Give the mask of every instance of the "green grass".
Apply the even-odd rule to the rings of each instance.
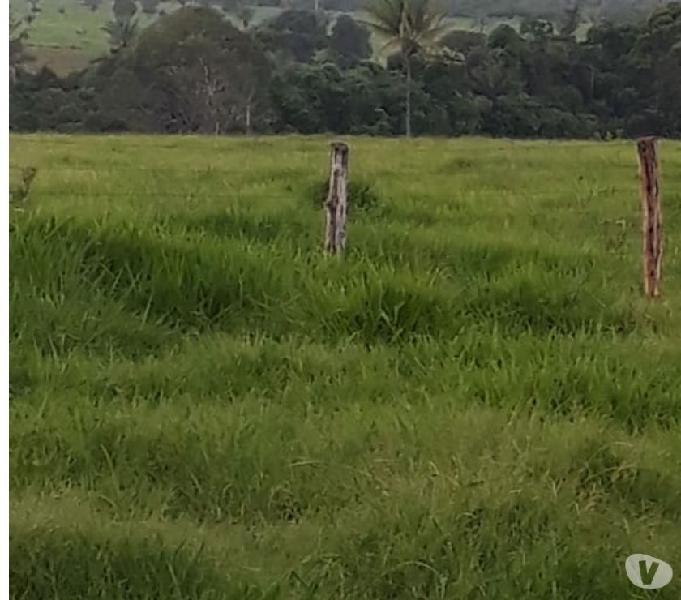
[[[650,304],[640,296],[638,173],[633,143],[601,143],[351,139],[351,180],[371,189],[370,199],[350,212],[348,255],[340,261],[320,253],[323,218],[316,201],[328,168],[327,144],[324,138],[94,137],[12,136],[11,169],[15,187],[26,166],[38,169],[27,198],[11,203],[10,300],[11,596],[17,598],[539,599],[650,598],[627,581],[623,561],[632,552],[650,553],[681,569],[681,348],[681,245],[681,143],[662,143],[666,245],[664,299]],[[679,598],[678,577],[655,598]]]

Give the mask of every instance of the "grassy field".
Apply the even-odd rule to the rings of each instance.
[[[77,0],[43,0],[40,5],[40,12],[28,30],[27,49],[33,57],[33,67],[47,66],[60,75],[85,68],[91,60],[107,55],[109,49],[107,35],[103,29],[106,23],[113,18],[112,3],[105,1],[98,10],[92,11]],[[18,18],[28,12],[28,4],[23,0],[10,0],[10,12]],[[148,26],[155,19],[141,12],[138,17],[140,27]],[[166,11],[174,10],[180,5],[174,2],[165,2],[160,6]]]
[[[350,139],[352,189],[348,256],[339,262],[320,253],[323,219],[317,197],[328,171],[326,138],[61,137],[15,136],[10,140],[13,189],[28,166],[38,170],[29,194],[10,207],[11,383],[11,596],[18,599],[537,599],[645,599],[653,596],[630,585],[624,573],[624,558],[635,552],[650,553],[681,569],[681,143],[662,143],[666,247],[664,300],[649,304],[640,295],[638,188],[634,144],[435,140]],[[679,576],[654,598],[679,599]]]

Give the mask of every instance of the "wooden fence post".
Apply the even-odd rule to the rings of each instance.
[[[347,144],[340,142],[331,143],[330,174],[326,205],[326,215],[325,250],[331,254],[342,254],[345,248],[346,234],[347,199],[349,148]]]
[[[644,292],[650,298],[660,297],[661,264],[663,248],[661,208],[657,141],[653,136],[639,139],[637,145],[639,162],[640,189],[642,210],[643,267]]]

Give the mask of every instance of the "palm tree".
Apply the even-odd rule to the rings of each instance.
[[[411,137],[411,89],[412,71],[411,60],[414,55],[433,49],[450,27],[445,23],[446,13],[435,6],[435,0],[371,0],[365,10],[369,17],[365,22],[378,36],[387,40],[381,51],[392,50],[398,51],[406,72],[406,99],[405,132],[407,137]]]

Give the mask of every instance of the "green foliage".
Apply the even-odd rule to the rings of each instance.
[[[369,2],[365,10],[368,16],[366,23],[385,43],[385,48],[400,52],[405,58],[431,49],[448,31],[450,27],[446,20],[446,15],[438,5],[432,0],[376,0],[376,2]]]
[[[454,29],[446,34],[442,38],[442,45],[452,50],[460,53],[466,56],[475,48],[484,47],[487,43],[487,37],[482,33],[464,30],[458,30]]]
[[[501,25],[492,31],[487,41],[488,46],[493,49],[502,49],[516,56],[522,53],[525,45],[522,37],[513,27],[506,25]]]
[[[34,15],[28,45],[35,54],[38,66],[48,66],[63,75],[82,69],[88,61],[105,56],[109,49],[106,36],[101,29],[111,17],[112,0],[57,0],[39,3],[40,11]],[[575,0],[456,0],[442,3],[457,28],[488,32],[501,22],[517,27],[524,18],[542,18],[550,20],[559,31],[566,22],[566,12],[576,4]],[[283,10],[279,0],[257,0],[253,2],[238,0],[163,1],[153,10],[157,0],[137,0],[140,27],[147,26],[162,14],[168,14],[185,5],[213,6],[229,13],[232,20],[242,23],[241,10],[254,12],[247,20],[251,26],[270,19]],[[584,0],[579,9],[580,23],[577,32],[578,37],[582,37],[590,25],[603,22],[632,23],[643,19],[661,3],[657,0]],[[333,14],[355,11],[353,17],[360,19],[365,0],[323,0],[320,8]],[[30,4],[25,0],[10,0],[10,12],[16,16],[30,14]],[[298,10],[312,10],[314,0],[291,0],[285,6]]]
[[[137,11],[137,6],[135,0],[113,0],[113,13],[116,18],[121,20],[126,19],[130,19],[134,16]]]
[[[376,205],[349,215],[349,254],[340,262],[321,254],[323,210],[310,207],[310,190],[319,190],[329,167],[327,139],[294,137],[11,136],[12,173],[29,164],[38,170],[28,204],[10,208],[10,594],[11,598],[128,599],[480,598],[578,599],[626,598],[632,591],[622,567],[626,555],[649,547],[673,565],[681,561],[680,385],[681,273],[681,144],[662,144],[666,239],[664,299],[652,305],[641,298],[638,186],[632,143],[350,139],[351,206]],[[673,583],[655,596],[667,600],[678,597]]]
[[[329,49],[333,58],[339,66],[346,68],[355,65],[361,61],[371,58],[372,52],[369,31],[349,16],[345,15],[340,15],[336,21],[329,39]]]
[[[369,181],[352,178],[348,183],[347,197],[348,205],[348,214],[351,215],[357,212],[363,212],[375,210],[380,206],[380,199],[374,187]],[[328,180],[324,180],[313,186],[312,187],[311,195],[313,200],[312,204],[314,208],[321,209],[325,206],[328,195]]]
[[[399,54],[406,73],[405,100],[405,135],[410,138],[412,131],[412,62],[413,58],[426,53],[435,53],[441,46],[441,39],[452,28],[446,21],[446,13],[432,0],[374,0],[369,2],[365,10],[368,15],[367,24],[384,43],[383,51],[391,50]]]
[[[555,34],[554,25],[549,21],[542,19],[528,19],[523,21],[520,28],[520,33],[533,41],[538,42],[549,40]]]
[[[188,7],[161,18],[152,26],[143,31],[129,52],[121,53],[99,64],[94,72],[83,75],[83,81],[93,88],[93,99],[99,110],[91,117],[102,123],[122,121],[129,127],[152,131],[215,133],[249,129],[254,119],[258,125],[264,120],[267,108],[267,98],[264,91],[269,83],[269,64],[256,41],[250,36],[240,31],[213,9]]]
[[[681,136],[681,116],[678,99],[681,95],[681,4],[671,2],[637,24],[598,24],[580,41],[563,26],[557,34],[553,23],[537,17],[523,22],[520,33],[509,25],[501,25],[488,34],[452,31],[443,36],[444,20],[426,3],[415,3],[403,11],[399,2],[379,3],[374,22],[384,34],[393,26],[392,44],[397,51],[387,57],[386,66],[368,60],[368,32],[348,17],[339,17],[332,29],[326,18],[308,11],[283,11],[275,18],[252,28],[238,3],[231,7],[233,20],[241,19],[241,31],[221,13],[210,7],[186,7],[163,17],[139,33],[139,43],[133,43],[137,21],[113,21],[108,28],[115,54],[90,66],[87,70],[62,79],[26,65],[25,29],[15,26],[10,43],[12,74],[10,126],[14,130],[184,132],[219,133],[239,131],[397,135],[408,130],[420,135],[480,134],[497,136],[606,138],[654,134],[669,137]]]
[[[273,50],[283,53],[288,59],[305,63],[310,62],[318,51],[325,48],[327,40],[326,30],[327,24],[324,18],[313,12],[298,10],[289,10],[281,13],[267,24],[267,31],[268,41]]]
[[[332,63],[308,65],[293,65],[275,75],[271,87],[271,96],[276,115],[275,128],[280,131],[295,131],[303,133],[315,133],[321,131],[344,133],[360,133],[376,135],[388,135],[399,130],[400,111],[403,88],[397,75],[370,64],[365,64],[353,69],[342,70]]]

